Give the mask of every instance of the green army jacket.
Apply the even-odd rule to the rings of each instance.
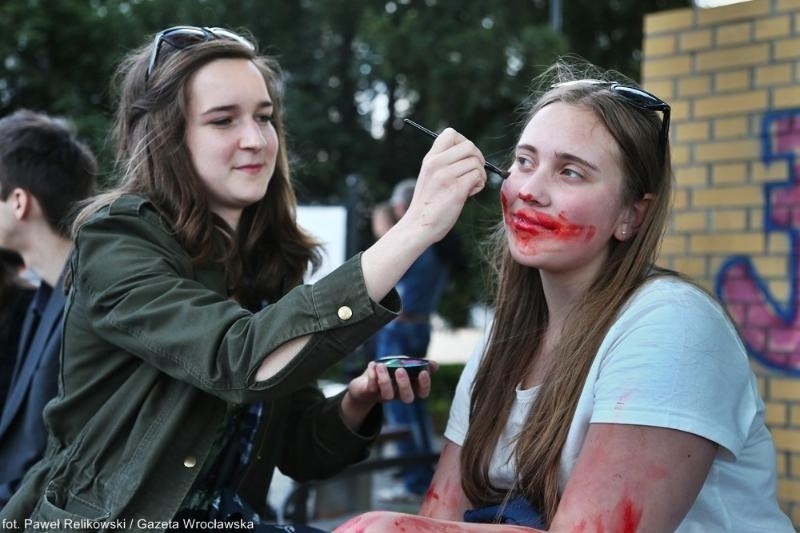
[[[399,313],[400,301],[394,290],[378,305],[368,297],[358,255],[315,284],[296,287],[277,302],[253,315],[228,298],[221,270],[196,268],[147,200],[125,195],[97,213],[79,231],[71,261],[73,281],[65,313],[59,393],[44,411],[51,438],[44,458],[29,471],[17,493],[0,514],[0,518],[41,530],[98,531],[98,524],[154,531],[166,530],[201,469],[229,405],[266,400],[267,410],[254,462],[239,488],[251,498],[263,498],[274,464],[300,480],[328,476],[365,456],[367,445],[379,428],[379,408],[368,417],[367,437],[350,431],[340,417],[340,397],[327,400],[308,384]],[[265,356],[287,341],[311,333],[308,344],[268,380],[255,382],[255,374]]]

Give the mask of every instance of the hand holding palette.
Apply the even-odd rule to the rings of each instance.
[[[396,386],[395,373],[397,369],[402,368],[406,371],[412,384],[414,384],[421,371],[430,369],[430,361],[422,358],[414,358],[402,355],[398,355],[380,358],[375,361],[378,363],[385,364],[395,386]]]

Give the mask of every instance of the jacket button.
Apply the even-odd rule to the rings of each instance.
[[[186,468],[193,468],[196,466],[197,462],[196,458],[192,456],[189,456],[185,458],[183,463]]]
[[[342,321],[346,321],[350,319],[353,315],[353,313],[350,307],[346,306],[343,306],[339,308],[337,312],[338,316]]]

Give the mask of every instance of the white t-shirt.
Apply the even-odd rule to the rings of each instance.
[[[560,465],[560,483],[562,492],[574,467],[590,423],[618,423],[672,428],[702,436],[718,444],[719,450],[700,493],[677,531],[702,533],[723,531],[757,533],[795,532],[791,522],[778,508],[776,493],[776,460],[773,442],[764,422],[763,407],[745,349],[728,318],[716,302],[699,289],[677,278],[659,277],[648,282],[634,294],[606,335],[588,373],[568,434]],[[516,400],[491,462],[489,476],[495,486],[507,488],[512,486],[516,471],[513,455],[515,436],[521,429],[539,388],[535,387],[527,390],[516,389]],[[472,384],[485,347],[480,344],[467,363],[456,390],[445,435],[448,440],[463,446],[469,422],[469,406]]]

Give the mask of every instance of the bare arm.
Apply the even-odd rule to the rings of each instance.
[[[461,447],[446,439],[430,486],[426,494],[419,516],[391,512],[379,511],[371,512],[357,517],[347,522],[335,530],[337,533],[398,531],[404,529],[410,531],[424,531],[432,533],[439,533],[508,531],[533,532],[540,531],[532,528],[502,524],[463,523],[463,514],[465,510],[472,507],[461,487],[460,457]]]
[[[418,257],[431,245],[445,236],[455,223],[467,199],[482,189],[486,179],[483,156],[473,143],[449,127],[436,140],[423,161],[411,205],[400,221],[380,239],[362,254],[361,265],[368,294],[373,301],[379,301],[384,298]],[[257,381],[267,380],[287,365],[306,345],[311,336],[305,335],[287,342],[266,356],[255,376]]]
[[[592,424],[549,531],[555,533],[616,531],[635,532],[641,531],[668,532],[676,529],[696,498],[707,476],[717,450],[717,445],[699,436],[676,430],[644,426],[609,424]],[[460,522],[466,500],[459,482],[457,491],[452,488],[460,447],[448,442],[442,452],[442,457],[419,517],[395,513],[375,512],[360,516],[344,524],[336,531],[382,531],[381,527],[399,524],[431,532],[482,531],[539,531],[501,524],[469,524]],[[447,487],[446,498],[432,498],[431,493],[440,484]]]
[[[356,517],[343,524],[334,530],[335,533],[382,533],[396,531],[401,531],[433,533],[444,533],[523,532],[531,533],[540,532],[541,530],[520,526],[503,524],[469,523],[447,520],[443,520],[387,511],[373,511]]]
[[[701,437],[682,431],[654,427],[614,424],[591,424],[586,439],[549,531],[566,532],[588,527],[587,531],[674,531],[685,516],[698,494],[707,476],[718,448],[716,444]]]
[[[439,519],[459,521],[463,519],[464,511],[472,507],[462,488],[461,481],[460,459],[461,447],[445,438],[444,443],[431,484],[427,492],[419,513],[422,516]]]

